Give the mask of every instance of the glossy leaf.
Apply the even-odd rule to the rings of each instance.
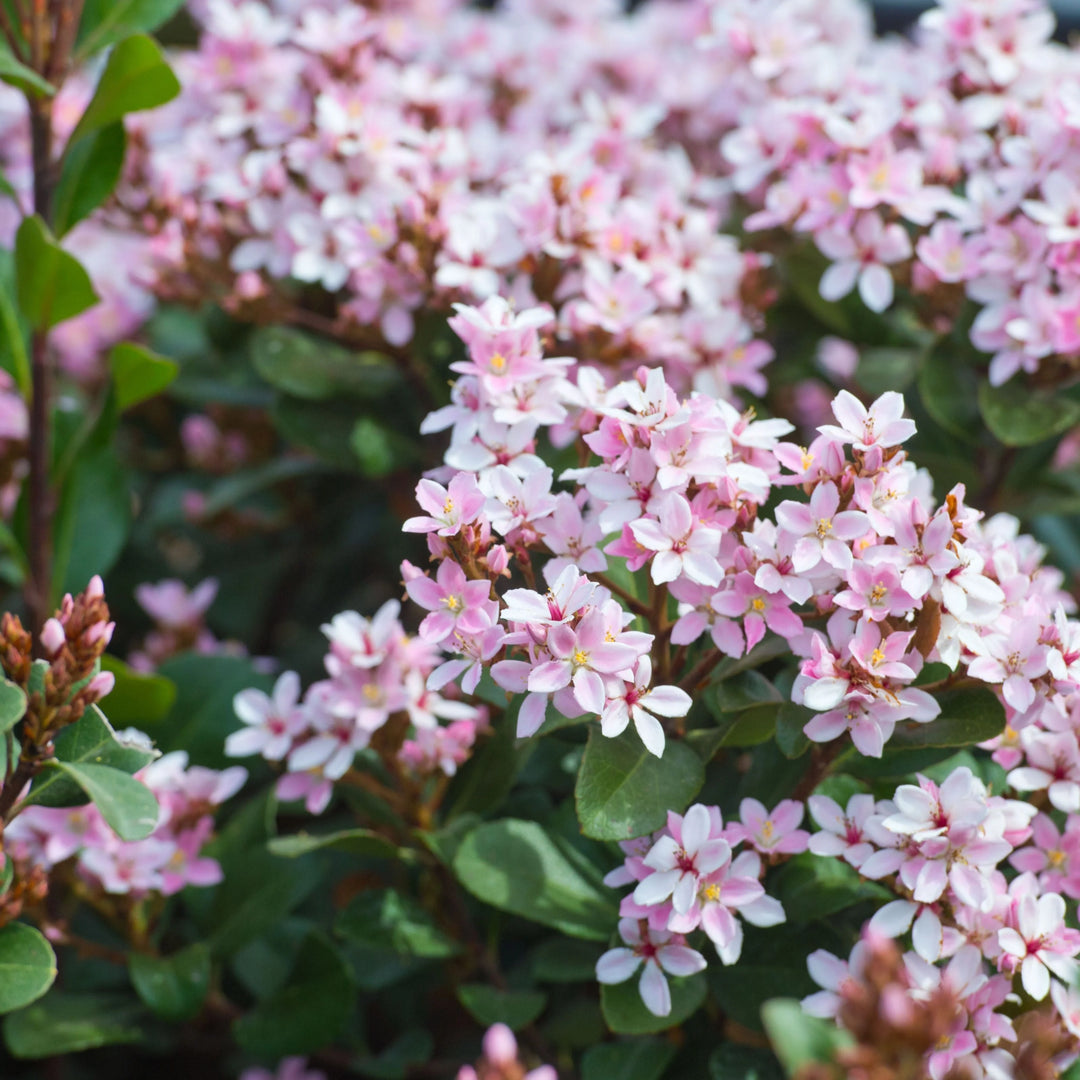
[[[1032,390],[1027,387],[1022,377],[1015,377],[1007,384],[998,388],[981,381],[978,390],[978,404],[987,426],[1000,441],[1008,446],[1023,447],[1044,441],[1080,424],[1080,402],[1065,396],[1059,392]]]
[[[27,705],[27,696],[21,687],[7,679],[1,679],[0,684],[0,733],[10,731],[22,718],[26,711]]]
[[[109,361],[116,392],[116,403],[118,410],[122,411],[159,394],[169,386],[179,373],[179,366],[173,361],[160,356],[141,346],[130,343],[122,343],[115,346],[110,353]]]
[[[862,901],[888,901],[892,895],[886,888],[878,883],[861,879],[856,870],[840,860],[825,858],[805,852],[789,860],[770,881],[769,892],[783,904],[789,923],[801,924],[824,918]]]
[[[664,826],[669,809],[680,813],[689,805],[704,783],[704,767],[698,755],[686,743],[668,739],[662,758],[647,751],[636,732],[628,731],[616,738],[606,738],[594,727],[590,732],[575,788],[577,814],[584,834],[597,840],[625,840],[652,832]]]
[[[0,1013],[6,1013],[25,1007],[45,994],[57,976],[55,955],[50,944],[38,930],[23,923],[12,922],[0,929]]]
[[[81,139],[122,119],[126,114],[155,108],[173,99],[180,91],[180,85],[156,42],[145,34],[136,34],[121,41],[112,49],[90,102],[71,135],[68,144],[71,148]]]
[[[272,838],[267,844],[267,848],[273,855],[285,858],[296,858],[317,850],[339,850],[355,855],[385,858],[399,858],[399,850],[390,840],[368,829],[356,828],[331,833],[313,834],[305,832]]]
[[[159,809],[155,796],[146,786],[126,773],[111,767],[86,763],[73,764],[56,760],[50,763],[51,768],[59,769],[79,785],[101,813],[106,822],[121,839],[131,841],[144,839],[152,833],[157,825]]]
[[[531,968],[533,976],[537,981],[554,983],[595,982],[595,964],[604,950],[592,942],[561,937],[553,937],[539,945],[531,954]]]
[[[555,928],[571,936],[606,941],[618,917],[614,895],[603,885],[599,874],[574,851],[567,848],[536,823],[510,818],[481,825],[465,836],[452,864],[459,881],[479,899],[490,905]]]
[[[141,730],[145,730],[162,721],[170,712],[177,697],[177,684],[159,674],[138,672],[116,657],[107,654],[102,657],[102,670],[113,673],[115,682],[106,702],[111,723],[119,728],[133,726]]]
[[[16,235],[15,258],[16,288],[19,308],[31,326],[39,330],[46,330],[85,311],[97,302],[98,298],[88,274],[76,258],[60,247],[40,217],[32,216],[24,219]]]
[[[55,89],[50,82],[41,76],[31,68],[17,59],[6,42],[0,39],[0,80],[19,89],[38,97],[55,95]]]
[[[457,998],[478,1023],[485,1026],[501,1023],[514,1030],[518,1030],[537,1019],[543,1011],[547,1002],[547,995],[540,991],[499,990],[485,984],[461,984],[457,990]]]
[[[334,927],[337,934],[353,942],[379,949],[390,949],[401,954],[426,959],[441,959],[456,955],[461,951],[461,946],[438,927],[431,915],[412,898],[388,889],[366,891],[355,897],[336,919]]]
[[[907,750],[931,747],[951,747],[968,746],[993,738],[1004,730],[1005,722],[1004,706],[989,688],[975,687],[944,691],[935,695],[941,706],[941,713],[935,720],[922,724],[907,721],[897,726],[886,750]]]
[[[109,46],[132,34],[152,32],[169,20],[183,7],[184,0],[85,0],[77,46],[77,56],[81,59]]]
[[[86,218],[111,195],[120,177],[126,150],[126,135],[122,123],[117,122],[100,129],[68,149],[64,156],[54,199],[52,223],[57,237],[62,237],[75,225]]]
[[[5,1045],[14,1057],[24,1059],[48,1058],[108,1045],[137,1043],[143,1037],[142,1022],[145,1018],[145,1008],[133,998],[123,995],[103,993],[64,993],[59,991],[5,1018],[3,1028]]]
[[[204,943],[197,943],[171,955],[162,957],[136,952],[129,954],[128,969],[133,985],[141,1000],[156,1014],[166,1020],[179,1021],[189,1019],[198,1014],[209,990],[211,971],[210,952]]]

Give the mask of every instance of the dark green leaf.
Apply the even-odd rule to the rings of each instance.
[[[3,1027],[6,1046],[16,1058],[29,1059],[48,1058],[103,1046],[138,1042],[142,1036],[141,1022],[145,1016],[145,1009],[138,1001],[124,995],[96,993],[84,994],[54,992],[42,1000],[5,1018]]]
[[[77,51],[78,58],[84,58],[134,33],[150,33],[173,17],[183,6],[184,0],[86,0],[80,24]]]
[[[355,943],[378,949],[390,949],[401,954],[427,959],[441,959],[456,955],[461,951],[460,945],[439,929],[431,915],[412,898],[389,889],[367,891],[357,895],[335,920],[334,928],[336,933]]]
[[[1004,706],[990,689],[979,687],[944,691],[936,696],[943,710],[936,719],[928,723],[905,722],[897,725],[889,746],[897,751],[935,747],[969,746],[995,737],[1003,731],[1005,724]]]
[[[267,382],[291,396],[311,401],[324,401],[344,395],[375,401],[401,382],[400,374],[390,357],[374,352],[354,352],[336,344],[288,327],[273,326],[261,328],[252,339],[251,354],[254,367]]]
[[[62,771],[79,785],[101,813],[106,822],[121,839],[131,841],[144,839],[154,831],[158,818],[158,803],[153,793],[143,784],[126,773],[111,767],[86,763],[73,764],[56,760],[50,763],[50,767]]]
[[[89,105],[70,136],[68,145],[72,147],[81,139],[122,119],[126,114],[155,108],[173,99],[181,90],[180,84],[165,60],[158,44],[146,35],[136,34],[121,41],[112,49]]]
[[[408,1028],[377,1056],[355,1061],[351,1066],[356,1072],[373,1080],[405,1080],[410,1075],[413,1066],[421,1065],[430,1060],[434,1046],[432,1034],[426,1028]]]
[[[356,855],[385,858],[400,858],[399,849],[388,839],[368,829],[357,828],[332,833],[312,834],[305,832],[272,838],[266,846],[273,855],[286,858],[296,858],[316,850],[330,849],[343,851]]]
[[[358,420],[351,433],[350,442],[359,463],[361,472],[369,478],[378,479],[386,476],[402,464],[399,454],[395,452],[393,434],[372,417],[363,417]]]
[[[87,217],[109,197],[119,180],[126,151],[126,134],[122,123],[117,122],[95,132],[68,149],[64,156],[54,199],[53,226],[57,237],[62,237],[75,225]]]
[[[155,396],[165,390],[176,377],[179,371],[178,365],[173,361],[160,356],[141,346],[130,343],[120,343],[112,349],[109,360],[116,391],[116,408],[122,411]]]
[[[777,744],[783,754],[790,759],[799,758],[809,747],[810,741],[804,733],[804,728],[814,714],[811,710],[791,702],[786,702],[778,709],[775,735]]]
[[[598,946],[586,941],[558,937],[549,939],[535,949],[532,954],[532,972],[536,981],[554,983],[595,982],[595,964],[603,951]]]
[[[669,738],[662,757],[658,758],[646,750],[637,734],[628,731],[616,738],[606,738],[594,727],[590,732],[575,789],[577,813],[584,834],[597,840],[625,840],[650,833],[665,825],[669,809],[680,813],[689,805],[704,783],[704,768],[698,755],[684,743]]]
[[[501,1022],[513,1030],[518,1030],[532,1022],[542,1013],[547,1002],[547,995],[541,991],[509,990],[503,991],[484,984],[461,984],[457,990],[458,999],[478,1023],[488,1026]]]
[[[770,881],[769,892],[783,904],[789,923],[802,924],[826,917],[862,901],[887,901],[891,895],[888,889],[875,882],[862,880],[854,869],[841,860],[817,856],[810,853],[803,853],[789,860]]]
[[[1009,446],[1028,446],[1052,438],[1080,424],[1080,403],[1059,393],[1047,390],[1032,390],[1026,384],[1023,377],[1019,375],[1003,386],[993,387],[986,382],[980,382],[978,389],[978,404],[987,426],[1000,441]]]
[[[0,1013],[6,1013],[25,1007],[45,994],[56,978],[56,960],[52,947],[39,931],[23,923],[12,922],[0,929]]]
[[[600,874],[536,823],[508,818],[478,826],[464,838],[454,860],[454,872],[465,887],[485,903],[557,929],[571,936],[595,940],[607,940],[618,917],[613,894],[601,883]]]
[[[136,671],[116,657],[107,654],[102,657],[102,669],[114,674],[115,684],[107,699],[106,705],[111,722],[120,727],[133,726],[142,730],[160,722],[168,715],[176,699],[177,687],[172,681],[158,674],[147,674]]]
[[[60,247],[39,216],[24,218],[16,236],[15,259],[16,286],[19,308],[33,329],[45,330],[79,314],[97,303],[98,298],[88,274],[76,258]]]
[[[767,1002],[762,1009],[762,1020],[773,1047],[788,1076],[792,1076],[803,1065],[813,1062],[830,1063],[837,1049],[851,1044],[851,1038],[830,1022],[806,1015],[798,1001],[780,998]]]
[[[356,992],[345,963],[331,943],[320,933],[312,932],[300,947],[296,965],[286,986],[258,1003],[253,1009],[235,1022],[233,1030],[238,1044],[248,1052],[274,1060],[288,1055],[309,1053],[333,1041],[351,1014]]]
[[[301,477],[328,475],[332,472],[325,464],[303,457],[274,458],[264,464],[236,472],[217,481],[208,493],[201,511],[202,518],[209,519],[221,512],[233,508],[250,497],[272,486]]]
[[[880,346],[866,349],[861,352],[855,377],[859,385],[871,397],[876,397],[888,390],[903,391],[914,379],[918,368],[919,354],[917,349],[906,347]]]
[[[951,434],[968,442],[974,442],[981,427],[978,400],[978,377],[971,366],[958,361],[942,347],[931,351],[924,357],[919,374],[918,387],[923,406],[933,419]]]
[[[676,1049],[674,1045],[650,1039],[603,1044],[591,1047],[585,1053],[582,1060],[582,1080],[659,1080],[675,1055]]]
[[[709,1060],[710,1080],[782,1080],[783,1073],[775,1056],[767,1050],[729,1042],[725,1042],[713,1052]]]
[[[356,423],[356,405],[338,401],[320,404],[280,395],[271,409],[271,418],[278,431],[291,442],[312,452],[324,462],[355,474],[360,467],[351,444],[352,433]]]
[[[156,1014],[166,1020],[181,1021],[192,1018],[200,1011],[209,988],[211,973],[210,952],[204,943],[196,943],[181,951],[165,957],[133,952],[129,955],[128,968],[132,983],[141,1000]]]
[[[706,996],[706,980],[702,973],[683,978],[668,978],[673,1008],[668,1016],[658,1017],[652,1014],[642,1002],[638,988],[639,972],[628,980],[618,985],[601,985],[601,1009],[609,1028],[615,1033],[631,1035],[654,1034],[682,1023],[700,1008]]]

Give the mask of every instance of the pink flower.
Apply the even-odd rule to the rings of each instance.
[[[410,598],[421,607],[430,612],[421,623],[419,634],[425,640],[437,645],[444,642],[457,630],[464,634],[481,633],[494,623],[498,613],[498,604],[491,599],[491,585],[486,579],[470,581],[457,563],[448,558],[440,562],[435,581],[426,576],[414,577],[406,583],[406,590]]]
[[[183,583],[174,579],[165,580],[153,585],[147,583],[136,586],[135,595],[140,605],[160,625],[176,629],[183,629],[199,623],[216,596],[219,584],[216,579],[208,578],[189,591]]]
[[[876,446],[888,448],[898,445],[915,434],[915,425],[913,421],[903,418],[904,406],[903,396],[895,391],[888,391],[877,398],[868,409],[850,392],[841,389],[832,403],[833,412],[840,426],[826,425],[820,428],[821,433],[844,443],[851,443],[855,450],[867,451]]]
[[[792,555],[792,564],[797,574],[805,573],[817,567],[822,560],[838,570],[848,570],[853,560],[849,543],[865,534],[869,527],[866,515],[859,511],[838,511],[840,496],[835,483],[827,482],[818,485],[814,490],[809,505],[788,501],[780,503],[776,510],[776,520],[784,531],[797,538]]]
[[[1019,969],[1025,991],[1036,1000],[1043,1000],[1049,991],[1051,973],[1069,985],[1075,977],[1076,963],[1073,959],[1080,950],[1080,932],[1065,927],[1066,903],[1060,895],[1053,893],[1038,898],[1030,893],[1020,898],[1017,908],[1017,928],[1005,927],[998,932],[998,941],[1003,951]]]
[[[659,758],[664,751],[665,739],[663,727],[653,714],[669,717],[681,717],[688,713],[692,703],[690,696],[677,686],[651,687],[652,663],[649,655],[642,655],[632,668],[633,678],[628,683],[616,678],[607,681],[608,697],[601,714],[601,730],[606,737],[616,737],[624,731],[632,718],[639,736],[648,750]]]
[[[247,756],[258,753],[270,761],[280,761],[287,755],[294,739],[306,726],[306,720],[299,706],[300,680],[296,672],[284,672],[277,680],[270,696],[254,688],[243,689],[234,698],[233,705],[236,715],[247,726],[227,736],[224,752],[229,756]]]
[[[686,499],[679,494],[668,493],[659,505],[658,520],[643,518],[630,523],[630,528],[637,543],[649,550],[658,553],[652,558],[651,575],[655,584],[664,584],[684,575],[691,580],[705,585],[718,586],[723,575],[715,555],[721,538],[719,530],[700,525]]]
[[[761,853],[772,853],[795,854],[806,850],[811,836],[807,831],[798,828],[803,819],[804,807],[801,802],[789,799],[780,801],[770,814],[759,800],[751,798],[742,799],[739,810],[740,824],[728,826],[734,838],[745,840]]]
[[[638,985],[643,1004],[656,1016],[668,1016],[671,1011],[671,996],[665,973],[675,976],[688,976],[701,971],[706,967],[706,960],[701,954],[686,946],[681,935],[675,935],[667,931],[651,931],[638,920],[626,918],[619,920],[618,928],[620,936],[627,947],[617,947],[603,954],[597,962],[596,975],[599,982],[606,984],[622,983],[633,976],[640,966],[645,965]]]
[[[835,261],[823,274],[819,287],[820,294],[826,300],[835,301],[844,297],[858,284],[859,293],[867,307],[876,312],[882,312],[892,304],[894,291],[893,279],[886,265],[905,260],[911,253],[910,241],[902,226],[896,223],[883,225],[877,214],[869,213],[860,216],[853,232],[846,229],[824,229],[814,237],[822,253]]]
[[[451,479],[447,488],[431,480],[423,479],[418,482],[416,489],[416,501],[430,515],[408,518],[402,527],[405,532],[435,533],[441,536],[456,536],[463,526],[475,521],[485,506],[486,498],[477,485],[476,477],[472,473],[459,472]]]

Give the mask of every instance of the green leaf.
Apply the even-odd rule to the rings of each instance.
[[[353,1061],[350,1067],[361,1075],[378,1080],[406,1080],[411,1075],[412,1067],[423,1065],[431,1059],[434,1043],[432,1035],[426,1028],[412,1027],[406,1029],[384,1050],[376,1056]]]
[[[0,733],[10,731],[22,718],[26,711],[27,705],[27,696],[21,687],[7,679],[1,679],[0,684]]]
[[[243,1050],[272,1060],[291,1055],[310,1053],[333,1041],[351,1014],[356,994],[347,966],[329,940],[319,932],[312,932],[300,947],[296,964],[286,986],[261,1001],[249,1012],[236,1021],[233,1027],[234,1036]]]
[[[365,828],[356,828],[332,833],[312,834],[303,831],[297,834],[275,837],[268,841],[267,848],[275,856],[287,858],[297,858],[313,851],[327,849],[340,850],[355,855],[385,858],[400,858],[400,851],[392,842],[379,834]]]
[[[725,1042],[714,1051],[709,1060],[709,1071],[711,1080],[782,1080],[783,1074],[776,1057],[767,1050],[729,1042]]]
[[[797,759],[809,749],[810,741],[804,732],[804,728],[814,714],[811,710],[791,702],[785,702],[778,709],[775,734],[777,744],[783,754],[790,759]]]
[[[251,356],[254,367],[267,382],[290,396],[310,401],[326,401],[342,395],[376,401],[401,382],[401,375],[391,358],[376,352],[354,352],[341,346],[288,327],[271,326],[258,329],[251,340]]]
[[[518,1030],[532,1022],[542,1013],[547,1003],[547,995],[541,991],[513,990],[499,990],[485,984],[461,984],[457,989],[457,998],[478,1023],[488,1026],[501,1022],[513,1030]]]
[[[464,838],[454,860],[453,869],[460,882],[477,898],[494,907],[552,927],[574,937],[607,941],[618,916],[613,894],[602,884],[600,874],[572,849],[564,846],[537,823],[515,819],[505,819],[478,826]]]
[[[531,955],[533,977],[540,982],[559,983],[590,982],[595,982],[595,966],[602,952],[601,948],[592,943],[574,939],[558,937],[548,939],[535,949]]]
[[[209,989],[211,970],[210,951],[204,943],[197,943],[166,957],[133,952],[129,955],[128,970],[133,985],[141,1000],[156,1014],[166,1020],[179,1021],[190,1019],[200,1011]]]
[[[854,869],[841,860],[817,856],[810,853],[803,853],[789,860],[770,881],[769,891],[783,904],[788,922],[797,925],[825,918],[862,901],[887,901],[892,894],[883,886],[875,882],[862,880]]]
[[[156,751],[120,742],[113,728],[97,705],[92,705],[76,723],[62,730],[56,738],[54,744],[56,760],[60,762],[106,766],[132,775],[157,757]],[[89,800],[80,785],[58,768],[51,768],[39,773],[24,803],[55,807],[64,807],[84,804]]]
[[[25,92],[31,93],[35,96],[54,96],[55,90],[52,84],[42,77],[30,67],[22,63],[14,56],[6,42],[0,41],[0,80]]]
[[[704,767],[698,755],[685,743],[668,739],[662,758],[658,758],[646,749],[636,734],[628,731],[616,738],[606,738],[594,727],[590,732],[575,788],[577,814],[583,833],[591,838],[605,840],[626,840],[653,832],[666,824],[668,810],[681,812],[689,805],[704,783]]]
[[[993,387],[986,382],[979,382],[978,405],[988,428],[1005,445],[1018,447],[1032,445],[1057,436],[1080,423],[1080,403],[1055,391],[1030,389],[1021,375],[1003,386]]]
[[[86,763],[76,764],[55,760],[49,763],[50,767],[61,770],[79,785],[98,809],[109,826],[122,840],[133,841],[144,839],[152,833],[157,825],[159,808],[156,797],[146,786],[126,773],[111,767]]]
[[[24,315],[18,310],[16,300],[17,294],[14,251],[0,249],[0,365],[12,375],[22,395],[29,400],[32,389],[31,369],[28,349],[29,345],[30,327]]]
[[[401,464],[400,456],[395,452],[393,434],[372,417],[362,417],[356,422],[350,437],[350,443],[359,463],[361,472],[368,478],[377,479],[387,476]]]
[[[19,308],[32,327],[39,330],[46,330],[81,313],[97,303],[98,298],[88,274],[76,258],[60,247],[40,217],[32,216],[24,219],[16,235],[15,258],[15,278]]]
[[[639,1040],[600,1044],[589,1048],[582,1058],[582,1080],[659,1080],[675,1055],[676,1049],[674,1045],[652,1039]]]
[[[202,518],[209,519],[226,510],[231,509],[255,494],[280,483],[298,478],[332,474],[332,470],[322,463],[302,457],[274,458],[261,465],[237,471],[216,482],[209,491],[201,512]]]
[[[144,1006],[126,995],[98,993],[72,993],[54,992],[42,1000],[5,1018],[3,1028],[5,1044],[12,1055],[21,1059],[49,1058],[108,1045],[137,1043],[142,1037],[141,1023],[145,1017]]]
[[[172,18],[183,6],[185,0],[86,0],[80,25],[76,55],[80,60],[132,34],[152,32]]]
[[[498,808],[511,790],[518,772],[536,749],[536,743],[532,740],[525,741],[519,746],[515,737],[517,712],[523,699],[519,696],[493,724],[491,734],[481,736],[470,758],[454,777],[448,789],[446,799],[451,820],[467,814],[486,814]]]
[[[121,41],[112,49],[90,102],[69,138],[68,146],[73,147],[81,139],[122,119],[126,114],[155,108],[168,102],[180,93],[180,84],[164,58],[160,48],[153,39],[143,34],[136,34]]]
[[[356,405],[347,401],[336,401],[320,404],[282,395],[277,398],[271,410],[271,418],[276,428],[284,438],[316,455],[323,462],[354,473],[359,472],[359,464],[351,444],[352,433],[356,423]]]
[[[767,1002],[762,1009],[762,1020],[775,1052],[788,1075],[792,1076],[801,1066],[813,1062],[830,1063],[837,1049],[851,1045],[851,1037],[829,1022],[806,1014],[798,1001],[780,998]]]
[[[86,451],[77,457],[63,484],[55,527],[54,593],[79,592],[94,573],[108,573],[120,556],[129,535],[133,514],[130,477],[111,445]]]
[[[859,385],[870,397],[876,397],[889,390],[903,391],[914,379],[918,368],[919,350],[908,347],[880,346],[865,349],[861,353],[855,377]]]
[[[161,722],[169,713],[176,699],[177,689],[175,683],[161,675],[138,672],[116,657],[105,653],[102,657],[102,670],[112,673],[116,682],[108,697],[106,705],[112,724],[121,727],[133,726],[142,729]]]
[[[120,343],[112,349],[109,360],[116,391],[116,405],[120,412],[159,394],[169,386],[179,373],[179,366],[173,361],[160,356],[141,346],[130,343]]]
[[[641,999],[638,987],[639,974],[635,973],[628,981],[615,985],[601,985],[600,991],[602,1012],[608,1026],[614,1033],[632,1035],[654,1034],[682,1023],[700,1008],[705,999],[707,987],[704,975],[699,973],[685,978],[668,978],[673,1008],[668,1016],[658,1017],[648,1011]]]
[[[75,225],[93,213],[112,193],[120,177],[126,150],[126,134],[122,123],[117,122],[95,132],[68,149],[63,158],[60,176],[54,198],[53,225],[57,237],[62,237]]]
[[[941,714],[933,721],[920,724],[909,722],[898,724],[888,747],[897,751],[935,747],[969,746],[995,737],[1005,729],[1005,708],[992,691],[983,687],[968,688],[944,691],[935,695],[941,706]]]
[[[974,442],[981,427],[978,399],[979,380],[974,369],[969,365],[958,361],[956,357],[945,355],[945,348],[937,347],[924,356],[918,379],[918,389],[922,404],[931,417],[949,433],[967,442]]]
[[[384,889],[361,892],[336,918],[334,928],[336,933],[352,942],[374,948],[393,950],[400,954],[427,959],[440,959],[458,955],[462,947],[438,927],[429,913],[414,900],[393,890]]]
[[[12,922],[0,929],[0,1013],[8,1013],[26,1006],[40,998],[49,988],[57,976],[56,959],[52,947],[39,931],[23,923]]]

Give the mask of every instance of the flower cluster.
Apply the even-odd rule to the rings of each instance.
[[[868,879],[888,881],[901,897],[882,906],[868,925],[871,933],[890,938],[910,938],[912,948],[903,956],[911,1001],[924,1001],[945,987],[958,998],[949,1031],[943,1033],[925,1061],[931,1078],[941,1080],[958,1062],[978,1075],[1011,1075],[1015,1065],[1009,1045],[1018,1040],[1009,1012],[1002,1009],[1017,983],[1036,1002],[1051,996],[1066,1028],[1073,1029],[1071,987],[1080,946],[1080,932],[1065,926],[1066,906],[1053,881],[1026,871],[1009,879],[1000,868],[1007,859],[1019,868],[1040,852],[1030,845],[1035,808],[1030,804],[989,794],[985,785],[966,767],[958,767],[939,785],[920,775],[918,785],[901,785],[891,800],[875,801],[871,795],[855,794],[844,809],[825,795],[810,796],[809,810],[821,829],[810,837],[809,849],[818,855],[841,857]],[[860,942],[846,962],[820,950],[809,957],[810,973],[823,990],[804,1001],[804,1008],[815,1016],[837,1016],[848,980],[862,981],[870,950]]]
[[[238,651],[237,643],[219,641],[205,624],[205,614],[216,599],[219,583],[215,578],[207,578],[190,590],[178,579],[166,579],[156,583],[142,583],[135,588],[135,600],[154,621],[155,625],[129,657],[129,664],[138,671],[149,672],[171,657],[190,650],[205,654]]]
[[[310,813],[321,813],[331,800],[333,783],[349,772],[357,755],[374,743],[416,777],[451,776],[470,754],[478,733],[487,727],[487,709],[436,693],[427,683],[443,656],[422,637],[407,636],[398,618],[399,602],[388,600],[370,620],[354,612],[339,613],[323,630],[331,644],[325,660],[328,678],[312,684],[302,696],[299,677],[292,671],[280,675],[270,695],[252,688],[239,692],[233,705],[243,725],[226,739],[226,754],[239,757],[257,754],[286,768],[277,785],[277,796],[284,800],[304,799]]]
[[[71,859],[79,879],[110,894],[130,894],[139,898],[151,892],[169,896],[188,886],[211,886],[223,879],[218,861],[201,853],[213,834],[215,808],[235,794],[247,780],[247,769],[237,766],[221,771],[189,764],[187,752],[175,751],[157,759],[136,774],[136,778],[152,791],[159,805],[158,825],[152,835],[140,841],[123,841],[109,828],[96,805],[90,804],[69,809],[29,805],[4,829],[5,850],[18,860],[26,860],[50,870]],[[138,731],[121,732],[120,738],[145,750],[150,747],[149,739]]]
[[[607,951],[597,963],[597,979],[608,984],[624,982],[642,968],[638,989],[645,1006],[658,1017],[671,1012],[670,990],[665,975],[687,976],[706,968],[705,956],[686,945],[686,935],[702,929],[724,964],[736,964],[742,952],[743,930],[737,915],[754,926],[771,927],[786,920],[781,904],[765,892],[760,880],[763,870],[760,854],[792,854],[805,850],[809,834],[797,828],[803,818],[803,804],[786,799],[770,815],[758,801],[747,798],[740,807],[741,821],[725,825],[718,807],[693,804],[683,816],[669,811],[667,826],[655,835],[621,843],[626,856],[623,866],[609,873],[604,882],[613,888],[634,883],[634,890],[621,900],[619,933],[624,945]],[[735,855],[735,849],[744,842],[748,849]]]
[[[543,1065],[527,1071],[520,1061],[517,1041],[512,1032],[505,1024],[497,1023],[485,1033],[482,1046],[483,1056],[476,1066],[463,1066],[457,1074],[456,1080],[558,1080],[553,1066]]]

